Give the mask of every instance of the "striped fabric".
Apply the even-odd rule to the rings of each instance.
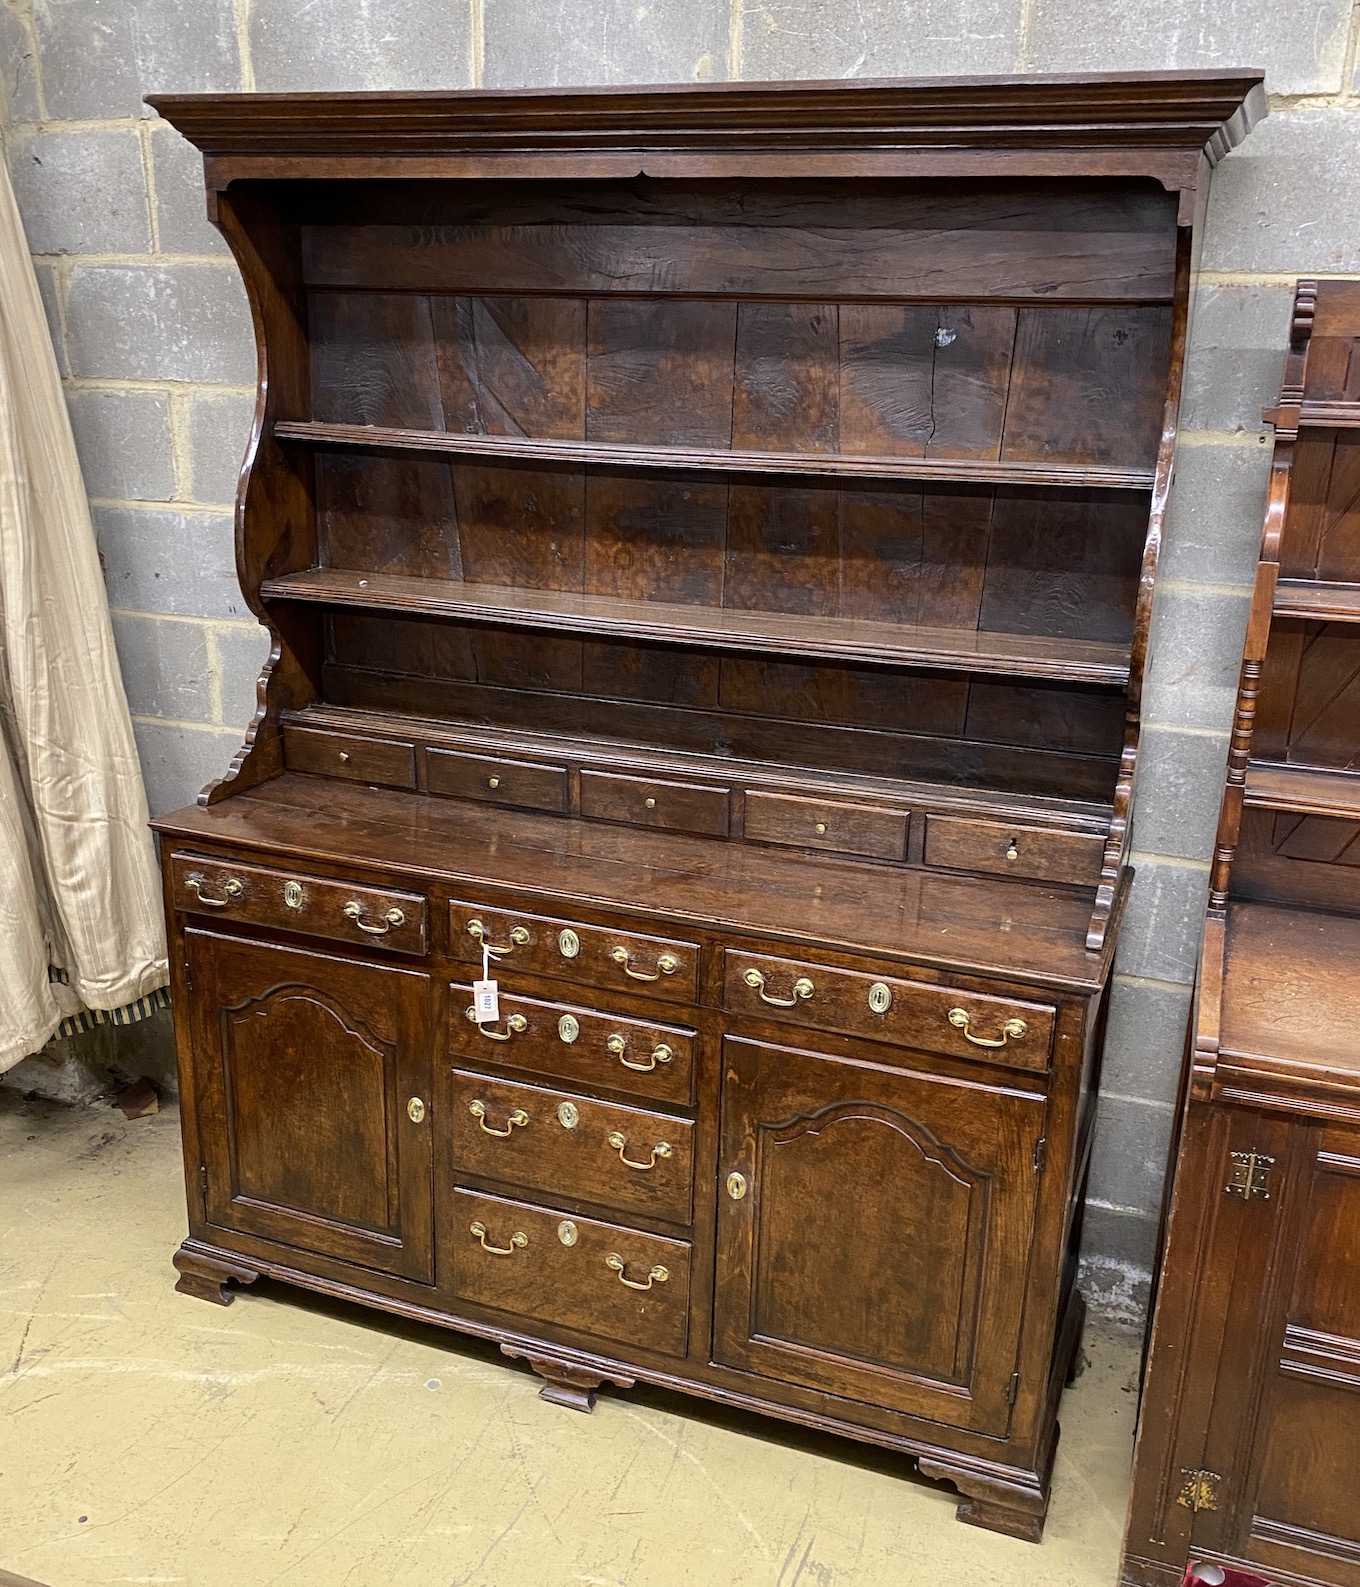
[[[0,161],[0,1072],[39,1049],[69,1020],[131,1019],[168,980],[163,922],[145,795],[115,650],[96,545],[47,324],[7,172]]]

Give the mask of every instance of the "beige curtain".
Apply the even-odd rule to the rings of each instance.
[[[68,1020],[87,1010],[125,1020],[151,1006],[167,979],[166,950],[146,800],[118,666],[93,530],[41,301],[8,175],[0,161],[0,1072],[37,1050]]]

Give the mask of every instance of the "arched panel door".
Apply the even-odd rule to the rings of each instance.
[[[211,1224],[363,1267],[425,1282],[433,1280],[427,976],[412,971],[190,931],[186,944],[195,993],[194,1063],[202,1128],[207,1216]]]
[[[729,1038],[724,1041],[723,1117],[715,1358],[721,1363],[982,1432],[1004,1435],[1010,1415],[1008,1391],[1015,1368],[1037,1189],[1036,1146],[1043,1129],[1044,1101],[1038,1097],[898,1073],[855,1061]]]

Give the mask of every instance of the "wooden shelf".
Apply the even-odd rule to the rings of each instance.
[[[1303,814],[1323,815],[1360,820],[1360,774],[1325,768],[1262,761],[1249,764],[1244,798],[1247,805]]]
[[[263,582],[260,593],[266,598],[453,619],[463,622],[627,638],[689,646],[946,670],[1056,679],[1122,687],[1129,683],[1129,647],[1096,641],[922,627],[864,620],[646,602],[572,592],[476,584],[336,569],[316,568]]]
[[[1277,582],[1273,605],[1274,614],[1284,617],[1346,622],[1360,622],[1360,585],[1301,579],[1281,579]]]
[[[1154,471],[1056,463],[946,459],[676,447],[442,432],[300,421],[274,423],[274,437],[325,448],[373,450],[416,456],[455,456],[631,468],[779,474],[831,478],[927,480],[1089,488],[1151,490]]]
[[[1360,428],[1360,401],[1304,401],[1300,406],[1299,427]]]

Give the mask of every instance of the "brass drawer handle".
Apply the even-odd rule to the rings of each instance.
[[[618,1058],[623,1067],[636,1072],[650,1072],[656,1068],[658,1064],[667,1064],[672,1061],[673,1051],[666,1043],[660,1043],[655,1047],[646,1062],[636,1062],[626,1058],[626,1040],[622,1035],[615,1033],[608,1038],[606,1044],[607,1050]]]
[[[765,978],[761,971],[753,967],[744,972],[743,981],[749,987],[758,991],[761,1000],[772,1006],[787,1008],[794,1007],[799,999],[806,1000],[814,995],[815,988],[813,982],[806,977],[800,977],[794,982],[793,991],[795,995],[787,999],[770,995],[765,989]]]
[[[489,955],[497,958],[510,954],[516,946],[524,946],[530,942],[530,932],[520,924],[510,930],[510,942],[506,945],[496,945],[486,940],[486,928],[480,919],[475,918],[467,923],[466,929],[482,946]]]
[[[630,955],[628,949],[622,945],[617,945],[610,950],[610,958],[622,967],[628,976],[639,981],[652,982],[658,980],[662,974],[671,975],[679,968],[679,961],[672,953],[662,953],[657,960],[657,971],[652,973],[635,970],[630,963]]]
[[[645,1282],[632,1281],[626,1276],[625,1263],[618,1253],[610,1253],[606,1258],[606,1265],[618,1275],[620,1282],[631,1289],[643,1291],[650,1290],[654,1283],[666,1283],[670,1277],[666,1266],[656,1265],[652,1267]]]
[[[516,1127],[526,1127],[530,1121],[530,1116],[522,1109],[517,1108],[508,1115],[506,1129],[491,1128],[486,1122],[486,1106],[480,1099],[476,1099],[469,1106],[469,1112],[478,1120],[480,1129],[486,1134],[500,1138],[509,1138]]]
[[[1009,1040],[1018,1040],[1024,1037],[1027,1031],[1026,1022],[1018,1018],[1007,1018],[1002,1027],[1002,1035],[996,1039],[983,1038],[973,1035],[969,1029],[970,1021],[970,1014],[962,1008],[955,1008],[949,1011],[948,1018],[950,1024],[961,1030],[966,1040],[977,1046],[994,1049],[1006,1046]]]
[[[512,1013],[506,1020],[507,1030],[503,1033],[492,1030],[476,1021],[476,1011],[474,1006],[469,1006],[465,1011],[467,1019],[474,1023],[480,1035],[487,1039],[500,1042],[509,1042],[514,1034],[523,1032],[528,1026],[528,1019],[520,1013]]]
[[[511,1237],[510,1245],[506,1247],[499,1247],[487,1244],[487,1228],[479,1219],[470,1224],[470,1232],[476,1238],[487,1253],[499,1256],[509,1256],[514,1254],[515,1250],[525,1248],[529,1244],[527,1235],[521,1231],[516,1231]]]
[[[213,897],[204,892],[205,879],[201,872],[195,872],[188,875],[185,880],[186,887],[195,894],[199,902],[213,908],[226,908],[243,895],[245,890],[243,883],[235,878],[228,878],[223,885],[223,897]]]
[[[404,925],[406,918],[402,910],[395,907],[389,908],[382,917],[383,924],[377,925],[367,923],[362,919],[363,907],[357,900],[349,900],[342,909],[344,917],[354,922],[361,931],[373,935],[384,935],[392,928]]]
[[[614,1131],[607,1136],[607,1145],[616,1151],[624,1165],[639,1171],[649,1171],[654,1168],[657,1160],[672,1157],[673,1149],[670,1144],[663,1141],[654,1145],[646,1162],[631,1160],[626,1155],[627,1138],[622,1132]]]

